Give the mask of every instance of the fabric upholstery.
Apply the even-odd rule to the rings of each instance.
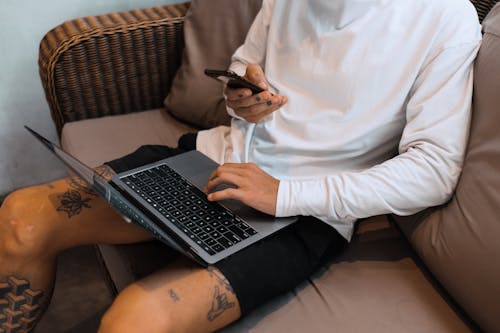
[[[469,332],[473,331],[457,315],[446,301],[435,289],[413,260],[411,251],[399,232],[389,225],[385,217],[379,216],[362,221],[351,243],[345,252],[330,265],[291,292],[278,299],[272,301],[240,321],[221,331],[223,333],[238,333],[242,332],[263,333],[285,332],[292,333],[313,332],[317,333],[336,332]]]
[[[185,19],[184,31],[185,39],[185,47],[181,66],[176,74],[169,94],[165,100],[165,105],[168,111],[177,118],[200,128],[209,128],[217,125],[229,123],[229,117],[226,112],[224,100],[222,96],[222,84],[204,75],[204,68],[224,69],[229,67],[231,56],[238,46],[243,43],[246,34],[261,5],[262,0],[193,0],[191,4]]]
[[[417,217],[397,218],[398,222],[425,263],[453,297],[477,323],[484,330],[490,332],[500,332],[499,302],[500,296],[500,265],[498,264],[500,256],[500,222],[498,215],[500,204],[500,133],[497,128],[500,121],[500,5],[497,5],[483,23],[484,37],[475,65],[473,115],[468,149],[462,175],[453,198],[449,204],[439,209],[429,210],[430,216],[424,213]]]
[[[92,167],[98,166],[105,162],[121,157],[134,151],[142,145],[149,144],[155,144],[176,147],[178,139],[183,133],[196,131],[192,128],[177,121],[162,109],[157,109],[142,112],[91,119],[68,123],[63,127],[61,138],[62,147],[76,156],[82,161]]]

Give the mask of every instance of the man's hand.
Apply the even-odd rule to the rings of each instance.
[[[239,89],[232,89],[226,86],[225,90],[225,94],[227,98],[226,104],[235,111],[236,115],[240,116],[247,121],[253,123],[258,123],[269,114],[277,110],[287,102],[287,97],[280,95],[275,95],[268,91],[269,87],[262,69],[259,65],[253,64],[249,64],[247,68],[244,78],[254,84],[266,90],[258,94],[253,95],[250,89],[243,88]]]
[[[235,199],[240,201],[247,205],[267,214],[275,215],[276,211],[276,206],[279,184],[279,180],[274,178],[265,172],[253,163],[226,163],[215,170],[210,176],[204,192],[209,193],[207,197],[209,201],[217,201],[227,199]],[[226,184],[235,186],[235,188],[229,188],[211,193],[217,186],[222,184]]]

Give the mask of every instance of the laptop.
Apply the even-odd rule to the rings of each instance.
[[[295,222],[297,217],[278,218],[262,213],[235,200],[226,200],[218,202],[211,202],[206,199],[206,195],[202,190],[206,184],[210,174],[217,168],[218,164],[198,151],[191,151],[161,160],[138,168],[114,175],[109,182],[91,168],[64,151],[58,146],[25,125],[26,129],[81,178],[86,182],[127,220],[140,226],[152,233],[155,237],[175,250],[191,258],[204,266],[215,263]]]

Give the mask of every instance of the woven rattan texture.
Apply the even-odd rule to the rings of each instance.
[[[65,22],[47,33],[41,42],[39,53],[39,72],[53,118],[59,133],[66,122],[109,115],[122,114],[161,107],[175,73],[180,64],[184,44],[183,37],[183,20],[189,4],[185,3],[90,17],[80,18]]]
[[[499,0],[471,0],[471,1],[474,5],[475,6],[478,13],[479,18],[481,22],[485,17],[491,9]]]

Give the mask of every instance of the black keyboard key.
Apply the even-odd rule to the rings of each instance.
[[[255,229],[251,228],[245,231],[247,232],[247,233],[251,235],[251,236],[256,234],[258,233]]]
[[[228,248],[233,245],[233,242],[232,242],[226,238],[224,237],[222,237],[220,238],[216,241],[220,243],[218,244],[221,244],[224,248]]]
[[[247,223],[243,222],[239,222],[237,225],[239,228],[246,231],[247,230],[250,228],[251,228]]]
[[[210,247],[205,245],[204,247],[203,245],[203,248],[205,251],[211,255],[217,254],[216,253],[216,251],[215,251],[211,248]]]
[[[198,234],[202,232],[203,230],[200,228],[198,227],[194,227],[190,229],[193,233]]]
[[[211,237],[212,237],[216,239],[220,237],[221,236],[217,231],[213,231],[210,233]]]
[[[236,235],[230,232],[228,232],[224,234],[225,237],[234,243],[237,243],[241,241],[242,239]]]
[[[210,235],[205,233],[201,233],[200,235],[199,233],[199,238],[204,241],[207,242],[209,240],[211,240]]]
[[[201,220],[197,222],[197,227],[198,225],[201,229],[202,228],[206,226],[208,226],[208,225],[205,221]]]
[[[216,253],[220,252],[224,250],[224,247],[222,245],[218,244],[215,245],[211,248],[216,252],[218,252]]]
[[[250,235],[244,231],[238,228],[237,226],[233,225],[229,227],[229,230],[236,234],[239,237],[243,239],[250,237]]]
[[[212,238],[209,238],[205,240],[205,243],[210,246],[213,246],[218,243]]]

